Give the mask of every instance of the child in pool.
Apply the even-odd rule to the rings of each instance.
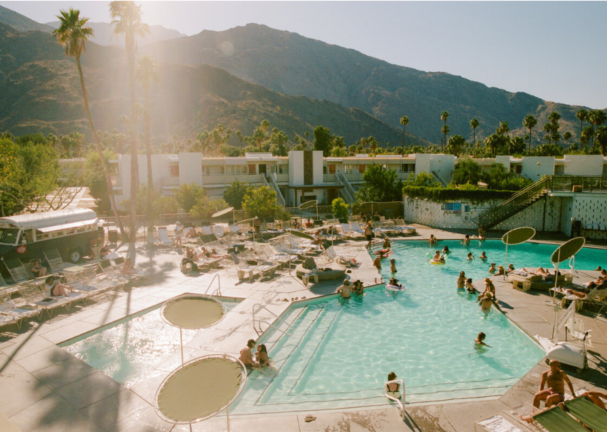
[[[481,332],[480,332],[475,340],[475,347],[476,349],[480,349],[486,347],[490,347],[488,348],[492,347],[483,342],[484,341],[486,337],[485,333]]]

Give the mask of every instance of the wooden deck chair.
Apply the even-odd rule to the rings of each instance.
[[[57,249],[52,249],[44,252],[45,257],[52,273],[56,273],[64,269],[67,265],[63,260]]]
[[[18,259],[13,259],[11,260],[5,260],[4,262],[12,278],[15,283],[26,281],[30,278],[26,270]]]
[[[571,415],[580,421],[589,428],[596,432],[607,432],[607,412],[583,397],[579,397],[565,402],[565,405]]]

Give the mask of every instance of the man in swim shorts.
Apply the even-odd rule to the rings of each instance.
[[[252,350],[255,346],[255,340],[251,339],[247,341],[247,346],[240,351],[240,355],[239,359],[245,366],[249,370],[258,366],[258,364],[254,361],[253,357]]]
[[[547,408],[564,401],[565,383],[566,383],[572,395],[576,395],[575,394],[572,384],[566,374],[561,370],[561,366],[558,361],[553,359],[549,362],[550,369],[544,372],[542,375],[539,391],[535,395],[533,402],[534,407],[539,408],[540,406],[540,401],[544,400]],[[547,386],[546,390],[543,388]]]

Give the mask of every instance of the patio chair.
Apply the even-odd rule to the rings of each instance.
[[[40,312],[37,308],[24,306],[24,307],[17,306],[6,291],[0,291],[0,325],[6,325],[16,323],[19,329],[20,328],[22,319],[28,318],[32,316],[38,316]]]
[[[218,239],[224,236],[224,227],[221,225],[214,225],[213,228],[213,233]]]
[[[11,260],[5,260],[4,263],[15,283],[26,281],[30,278],[26,270],[18,259],[13,259]]]
[[[71,264],[64,263],[64,262],[57,249],[53,249],[44,252],[46,260],[49,265],[51,273],[56,273],[62,270]]]
[[[396,219],[395,222],[398,227],[405,230],[405,234],[416,234],[417,232],[415,227],[406,225],[406,223],[404,219]]]
[[[342,232],[345,237],[352,238],[360,238],[364,236],[364,235],[358,232],[353,231],[350,226],[351,225],[344,223],[340,224]]]
[[[565,405],[571,415],[583,423],[587,427],[596,432],[607,432],[607,412],[603,410],[592,402],[583,397],[579,397],[565,402]]]
[[[572,417],[568,415],[565,411],[558,406],[556,406],[546,410],[542,411],[532,416],[535,421],[550,432],[588,432],[588,430]]]
[[[330,261],[334,261],[340,264],[348,266],[355,265],[356,262],[354,258],[345,256],[337,253],[333,247],[332,245],[331,247],[330,247],[326,249],[327,257],[328,257]]]
[[[273,244],[268,244],[263,246],[266,253],[266,259],[269,261],[273,261],[285,264],[296,261],[298,260],[298,256],[293,254],[284,253],[276,249]]]
[[[214,234],[213,233],[211,226],[202,226],[203,234],[203,235],[207,234],[206,235]]]
[[[362,229],[361,228],[358,221],[350,221],[350,225],[352,229],[353,232],[358,233],[364,236],[365,234],[364,230]]]
[[[159,242],[158,245],[163,246],[167,246],[172,247],[173,245],[173,240],[169,237],[167,227],[158,227],[157,232],[158,230],[158,236],[160,240],[160,244]]]

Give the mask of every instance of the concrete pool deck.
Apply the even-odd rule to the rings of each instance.
[[[83,308],[66,316],[50,320],[0,344],[0,411],[23,431],[169,431],[173,427],[159,418],[152,407],[155,393],[163,378],[180,363],[179,352],[160,365],[151,378],[127,388],[61,349],[58,344],[186,292],[204,293],[217,271],[197,277],[183,276],[176,265],[180,256],[176,252],[147,256],[144,250],[137,260],[140,266],[151,270],[154,276],[143,286],[113,295],[108,301]],[[396,431],[420,430],[427,431],[472,431],[474,422],[530,402],[539,385],[540,374],[548,367],[541,361],[499,399],[418,406],[407,406],[407,420],[403,422],[395,408],[349,410],[342,412],[309,412],[318,419],[308,423],[304,421],[307,413],[295,414],[232,417],[231,421],[232,431]],[[310,298],[333,293],[339,283],[323,283],[308,289],[299,280],[284,274],[270,281],[240,282],[234,276],[221,269],[221,296],[244,298],[220,324],[204,331],[184,347],[185,360],[209,353],[223,352],[237,355],[248,339],[260,337],[253,328],[251,311],[254,304],[261,303],[277,315],[285,311],[294,299]],[[513,289],[499,277],[493,277],[502,310],[529,335],[550,336],[553,311],[546,294],[534,292],[524,293]],[[607,319],[591,315],[580,315],[587,329],[592,329],[592,345],[589,349],[589,370],[579,375],[567,367],[575,389],[607,388]],[[353,242],[335,247],[339,252],[356,258],[361,265],[349,275],[351,279],[360,279],[368,286],[380,279],[362,242]],[[431,233],[441,239],[462,239],[461,234],[433,229],[419,228],[420,236],[408,238],[414,240],[427,239]],[[224,416],[193,425],[193,431],[221,431],[226,429]],[[598,272],[579,271],[573,281],[579,283],[594,278]],[[268,324],[274,320],[272,313],[262,310],[259,314]],[[174,427],[174,431],[190,430],[186,427]]]

